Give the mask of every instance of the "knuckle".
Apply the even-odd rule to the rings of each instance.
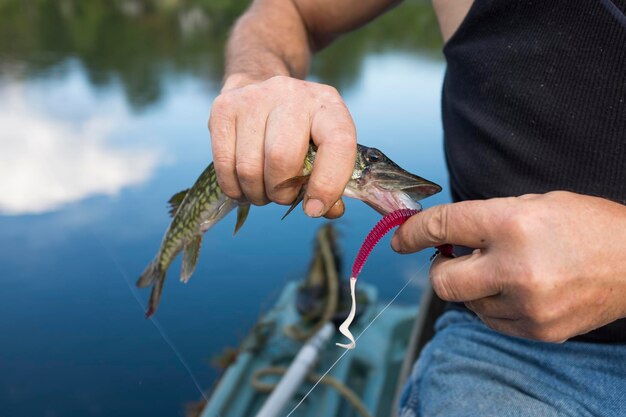
[[[268,192],[268,197],[274,202],[278,204],[284,205],[288,205],[292,203],[295,199],[289,195],[291,194],[282,193],[270,192]]]
[[[215,98],[212,104],[211,111],[210,119],[213,119],[227,112],[231,104],[230,94],[221,94]]]
[[[237,180],[233,174],[233,170],[234,162],[232,158],[225,155],[214,156],[213,163],[215,170],[219,187],[229,198],[238,200],[242,198],[242,194],[238,184]]]
[[[290,162],[288,156],[285,145],[277,143],[273,143],[268,149],[266,153],[266,160],[268,165],[273,168],[281,168],[282,171],[288,164]]]
[[[236,185],[232,182],[224,182],[218,178],[218,183],[224,194],[228,197],[235,200],[240,200],[244,197],[238,185]]]
[[[253,197],[249,197],[249,201],[254,205],[256,206],[260,206],[267,205],[268,203],[268,201],[263,197],[251,196]]]
[[[225,93],[218,95],[214,100],[212,106],[212,112],[219,112],[225,110],[228,106],[230,95],[226,93]]]
[[[269,84],[290,84],[293,80],[293,78],[288,76],[282,75],[275,75],[267,79],[266,83]]]
[[[343,113],[349,114],[348,108],[339,92],[336,88],[329,85],[321,84],[317,84],[314,89],[311,90],[312,93],[311,98],[313,103],[321,110],[337,111]]]
[[[333,128],[328,131],[328,137],[336,144],[335,147],[339,157],[347,156],[353,152],[354,144],[356,144],[356,131],[350,119],[350,123],[339,123],[339,125]]]
[[[547,308],[540,306],[529,306],[524,307],[524,313],[529,321],[536,326],[540,326],[551,321],[554,317],[554,314]]]
[[[534,297],[546,293],[549,289],[550,285],[544,274],[538,273],[532,265],[522,265],[518,267],[520,272],[516,279],[517,279],[517,284],[523,293],[528,297]]]
[[[236,163],[236,169],[237,175],[241,181],[247,184],[258,182],[262,177],[263,169],[257,161],[245,160],[238,160]]]
[[[445,272],[439,272],[430,276],[433,289],[438,296],[444,300],[449,301],[458,300],[457,296],[456,291],[453,286],[450,285],[451,281],[448,276]]]
[[[213,138],[222,137],[226,136],[228,130],[228,126],[232,120],[229,112],[221,105],[214,102],[209,119],[208,124],[208,128]]]
[[[242,198],[242,194],[237,181],[230,173],[230,170],[218,170],[218,166],[216,164],[215,166],[218,184],[220,188],[229,198],[238,200]]]
[[[340,192],[337,182],[337,178],[327,174],[320,174],[313,178],[312,177],[309,187],[312,195],[322,200],[328,206],[336,201],[339,197]]]
[[[559,331],[547,326],[531,324],[525,331],[525,336],[535,340],[552,343],[561,341],[563,338]]]
[[[274,93],[283,94],[287,93],[290,94],[297,90],[301,87],[303,82],[292,77],[287,76],[283,75],[277,75],[270,78],[263,83],[263,87],[269,90]]]
[[[441,205],[438,209],[434,210],[426,222],[425,227],[425,233],[428,238],[435,243],[447,241],[448,232],[447,230],[449,211],[449,205]]]
[[[212,128],[219,117],[220,114],[224,113],[224,102],[223,95],[218,95],[214,100],[211,107],[209,119],[209,128]]]
[[[527,316],[531,322],[537,325],[547,325],[551,323],[556,323],[569,316],[571,309],[570,305],[567,303],[563,304],[558,301],[548,303],[544,302],[535,302],[533,307],[529,306],[527,310]]]
[[[222,152],[216,152],[213,158],[213,162],[218,178],[222,178],[227,176],[232,172],[235,162],[233,156]]]
[[[511,279],[513,284],[519,286],[523,289],[529,289],[530,286],[534,284],[537,279],[536,274],[532,266],[525,262],[520,262],[515,266]]]
[[[568,192],[560,190],[556,190],[554,191],[550,191],[544,194],[544,198],[545,197],[549,199],[566,199],[572,194]]]
[[[517,314],[521,317],[525,319],[531,319],[530,322],[534,321],[530,318],[534,315],[535,306],[529,302],[523,302],[515,305],[513,308]]]
[[[286,205],[290,204],[295,200],[296,194],[295,190],[285,189],[278,189],[274,186],[266,186],[266,192],[267,196],[270,200],[274,202],[282,205]]]
[[[526,240],[534,233],[533,226],[534,222],[534,218],[525,211],[521,210],[514,210],[511,214],[503,223],[504,230],[511,236],[519,240]]]

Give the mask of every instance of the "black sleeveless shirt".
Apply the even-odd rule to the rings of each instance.
[[[455,200],[480,199],[564,190],[603,197],[626,205],[626,0],[475,0],[466,18],[443,49],[448,63],[443,92],[443,115],[446,157],[449,168],[452,194]],[[577,338],[582,340],[605,342],[626,342],[626,318]]]

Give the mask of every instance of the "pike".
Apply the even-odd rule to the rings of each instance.
[[[204,233],[237,206],[237,213],[235,235],[243,225],[249,212],[250,203],[234,200],[225,195],[219,186],[212,162],[202,173],[191,188],[175,194],[169,201],[170,208],[169,213],[173,218],[165,234],[156,257],[146,268],[137,282],[137,286],[141,288],[153,286],[145,316],[150,317],[157,309],[160,299],[167,270],[174,259],[182,250],[183,256],[180,280],[186,283],[190,278],[198,261],[201,243]],[[399,209],[421,209],[418,201],[441,191],[441,186],[404,170],[377,149],[357,144],[357,154],[352,175],[342,195],[361,200],[383,215]],[[300,187],[299,193],[283,217],[283,219],[304,199],[306,188],[312,169],[317,149],[314,144],[310,144],[303,166],[302,175],[285,180],[276,187],[283,188]]]

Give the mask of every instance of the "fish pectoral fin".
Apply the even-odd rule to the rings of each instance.
[[[238,206],[236,223],[233,235],[236,235],[240,228],[242,227],[246,220],[250,209],[250,204],[246,203],[244,204],[239,204]]]
[[[306,187],[303,186],[300,190],[297,196],[287,211],[282,217],[281,220],[284,220],[293,210],[296,207],[303,201],[306,190]]]
[[[303,175],[301,176],[296,176],[283,181],[277,185],[276,185],[274,189],[283,189],[293,187],[306,185],[309,181],[310,175]]]
[[[174,217],[186,195],[187,195],[189,189],[185,189],[185,190],[179,192],[173,195],[168,201],[169,207],[169,211],[168,211],[171,217]]]
[[[299,193],[292,203],[290,207],[280,220],[282,220],[293,211],[293,209],[299,205],[303,201],[305,194],[306,189],[306,185],[309,181],[310,175],[303,175],[290,178],[282,182],[275,187],[275,189],[283,189],[293,187],[300,187]]]
[[[199,258],[199,254],[203,235],[196,235],[191,241],[184,245],[181,275],[180,278],[181,282],[187,283],[194,271]]]

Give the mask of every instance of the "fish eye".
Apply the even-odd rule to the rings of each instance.
[[[383,156],[381,152],[379,150],[375,149],[369,149],[366,156],[368,162],[373,162],[371,163],[377,162],[381,160]]]

